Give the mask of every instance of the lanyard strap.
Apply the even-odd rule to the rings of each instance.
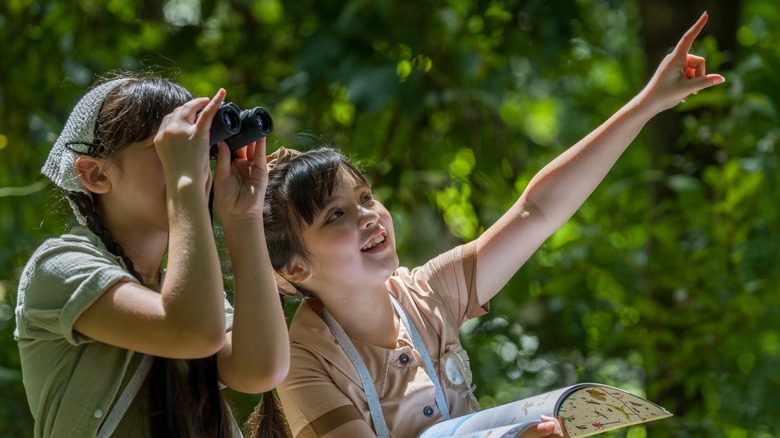
[[[326,323],[342,348],[349,358],[358,373],[367,399],[377,438],[389,438],[389,433],[381,407],[378,395],[371,376],[364,362],[351,341],[342,328],[325,308],[323,314]]]
[[[140,389],[151,367],[153,358],[151,355],[144,355],[136,370],[127,384],[121,395],[120,395],[106,419],[101,426],[97,434],[97,438],[103,438],[108,437],[113,433]]]
[[[357,371],[366,396],[375,430],[378,438],[389,438],[389,433],[376,389],[371,376],[365,363],[352,342],[343,329],[325,308],[322,313],[326,323]],[[428,375],[434,386],[436,403],[444,419],[450,419],[450,416],[443,390],[430,356],[415,325],[411,321],[403,308],[391,294],[390,299],[411,337],[415,349],[421,357],[425,366]]]
[[[447,404],[439,378],[430,356],[415,325],[412,323],[407,314],[396,298],[390,295],[391,300],[408,331],[411,335],[414,347],[418,352],[422,358],[428,374],[434,385],[435,391],[435,397],[436,403],[444,419],[450,419],[450,416]]]

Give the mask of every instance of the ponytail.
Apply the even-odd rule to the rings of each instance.
[[[272,390],[263,394],[260,401],[248,418],[244,426],[244,432],[245,438],[291,438],[292,435],[284,415],[279,401]]]

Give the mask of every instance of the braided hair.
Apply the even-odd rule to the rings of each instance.
[[[230,409],[219,388],[216,355],[201,359],[186,360],[186,377],[177,362],[171,359],[155,357],[148,377],[149,391],[149,411],[152,436],[185,437],[232,437],[231,414]],[[97,118],[94,136],[94,148],[88,153],[95,157],[109,158],[131,143],[147,138],[156,132],[160,125],[163,117],[177,107],[193,98],[192,94],[179,85],[165,79],[125,73],[126,80],[107,94]],[[109,251],[123,260],[129,272],[143,284],[142,278],[120,244],[116,242],[98,210],[99,197],[78,191],[67,191],[66,197],[90,230],[98,236]]]

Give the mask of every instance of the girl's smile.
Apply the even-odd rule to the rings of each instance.
[[[321,211],[316,216],[311,226],[306,227],[303,233],[304,246],[307,250],[311,276],[307,285],[315,294],[327,293],[333,291],[365,290],[367,287],[381,289],[384,283],[398,267],[398,258],[395,252],[392,218],[386,208],[377,200],[373,198],[370,187],[342,168],[340,178]]]
[[[361,249],[361,251],[373,253],[380,252],[388,246],[384,244],[387,240],[386,232],[383,228],[371,234],[371,236]]]

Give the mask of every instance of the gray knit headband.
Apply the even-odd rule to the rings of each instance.
[[[94,134],[97,117],[107,94],[119,85],[129,79],[115,79],[95,87],[84,96],[73,109],[61,133],[57,139],[41,171],[43,175],[49,178],[55,185],[69,192],[80,192],[91,196],[90,192],[82,184],[76,172],[75,164],[76,160],[80,155],[87,154],[94,144]],[[74,211],[80,223],[85,224],[84,219],[74,206]]]

